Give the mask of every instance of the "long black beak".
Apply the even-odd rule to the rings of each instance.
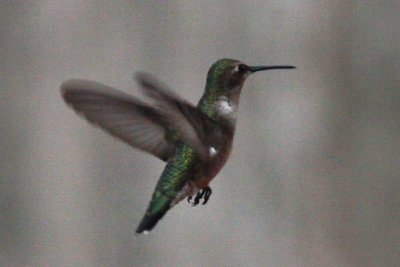
[[[274,66],[249,66],[250,71],[253,73],[259,71],[274,69],[293,69],[297,68],[295,66],[287,65],[278,65]]]

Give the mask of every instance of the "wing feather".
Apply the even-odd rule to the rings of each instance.
[[[61,87],[62,95],[65,101],[78,113],[84,116],[87,120],[132,146],[139,149],[154,155],[164,161],[168,159],[174,149],[174,143],[166,139],[168,129],[166,128],[161,115],[157,110],[149,106],[136,98],[105,85],[97,82],[84,80],[70,80],[63,83]]]
[[[155,105],[151,106],[134,97],[113,88],[97,82],[77,79],[64,82],[61,86],[62,95],[65,101],[78,113],[84,116],[87,120],[132,146],[149,153],[165,161],[169,158],[175,149],[177,142],[181,141],[190,144],[201,159],[205,160],[209,158],[208,148],[209,144],[207,138],[216,126],[213,120],[194,106],[169,90],[166,86],[158,82],[155,78],[140,72],[136,77],[145,94],[155,101]]]
[[[143,89],[144,93],[151,98],[156,101],[157,108],[165,115],[163,118],[166,124],[177,131],[182,139],[193,146],[198,155],[203,159],[207,159],[209,156],[208,148],[209,146],[207,137],[208,137],[215,127],[214,121],[194,106],[174,93],[166,86],[159,82],[153,77],[148,74],[142,73],[137,73],[135,77]]]

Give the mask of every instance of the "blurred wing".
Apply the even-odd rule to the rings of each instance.
[[[167,140],[168,129],[165,126],[163,116],[155,109],[150,107],[136,98],[103,84],[92,81],[82,80],[71,80],[64,82],[61,86],[62,95],[66,103],[71,106],[74,110],[81,114],[90,122],[100,127],[116,137],[134,147],[154,155],[162,160],[166,161],[174,150],[175,146],[174,142]]]
[[[155,100],[158,108],[164,116],[165,123],[178,132],[180,138],[193,146],[198,155],[203,159],[207,159],[209,156],[207,138],[212,132],[215,127],[214,121],[198,109],[171,91],[164,85],[159,82],[153,77],[144,73],[138,73],[135,77],[144,90],[143,90],[145,94]]]

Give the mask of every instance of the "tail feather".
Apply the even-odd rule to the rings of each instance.
[[[136,233],[140,234],[141,233],[145,233],[152,230],[157,223],[165,214],[168,210],[169,209],[164,209],[160,211],[149,215],[146,212],[146,214],[139,225],[136,230]]]
[[[171,199],[168,197],[162,194],[159,190],[155,190],[152,199],[149,204],[149,206],[144,217],[136,230],[136,233],[143,233],[143,232],[152,230],[157,223],[165,214],[169,209],[170,207]]]

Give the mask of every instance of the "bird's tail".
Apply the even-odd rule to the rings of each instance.
[[[160,194],[156,191],[151,201],[144,217],[139,225],[136,230],[136,233],[141,234],[139,233],[144,233],[144,234],[153,229],[154,227],[157,223],[165,214],[169,209],[171,200],[165,196]]]
[[[144,217],[135,232],[139,234],[142,233],[146,234],[147,232],[151,231],[160,219],[164,216],[167,211],[167,209],[164,210],[150,215],[146,214]]]

